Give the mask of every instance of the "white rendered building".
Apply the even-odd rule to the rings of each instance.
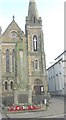
[[[54,63],[47,69],[47,73],[48,85],[49,90],[50,94],[55,95],[64,95],[65,91],[64,93],[65,89],[65,85],[66,81],[65,83],[66,77],[65,73],[66,75],[65,69],[66,69],[65,65],[66,61],[66,50],[62,53],[56,58]]]

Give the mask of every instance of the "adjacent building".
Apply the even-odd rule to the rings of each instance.
[[[2,73],[1,60],[1,40],[0,43],[0,109],[1,111],[2,99]],[[1,33],[2,29],[0,25],[0,39],[1,37]]]
[[[64,90],[65,86],[64,86],[66,82],[65,83],[66,75],[65,71],[66,67],[65,66],[66,62],[66,58],[65,60],[66,56],[66,50],[58,56],[55,60],[55,61],[47,70],[48,86],[49,92],[53,95],[64,95],[65,94]]]
[[[64,50],[66,50],[66,0],[64,3]],[[66,55],[65,57],[65,61],[64,65],[65,67],[64,71],[65,77],[64,76],[65,85],[64,83],[65,87],[64,85],[65,93],[66,96]],[[65,101],[66,101],[66,100],[65,99]]]
[[[1,57],[2,77],[2,98],[3,104],[7,105],[11,104],[26,103],[39,103],[44,100],[44,95],[48,94],[47,93],[47,82],[46,65],[45,59],[44,42],[42,26],[42,21],[41,17],[39,17],[35,1],[34,0],[30,0],[29,3],[28,14],[26,18],[25,31],[25,33],[23,32],[16,22],[14,16],[12,21],[8,26],[4,32],[1,36],[0,41],[2,41]]]

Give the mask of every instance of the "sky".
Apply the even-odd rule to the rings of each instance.
[[[61,54],[64,50],[64,1],[66,0],[35,0],[36,2],[37,7],[39,15],[42,19],[43,25],[44,41],[44,48],[46,56],[46,67],[48,68],[57,56]],[[28,10],[29,0],[0,0],[0,25],[2,28],[2,34],[11,22],[13,18],[12,19],[13,14],[15,16],[15,20],[19,26],[24,32],[25,30],[25,19],[28,13]]]

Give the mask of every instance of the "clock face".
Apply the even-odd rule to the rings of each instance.
[[[14,40],[17,36],[17,33],[14,31],[12,33],[11,31],[11,36]]]

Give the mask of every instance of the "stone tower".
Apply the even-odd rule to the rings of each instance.
[[[27,46],[27,50],[28,66],[28,90],[29,88],[28,93],[28,102],[31,103],[32,103],[32,100],[36,100],[37,102],[38,96],[40,96],[39,100],[40,98],[41,100],[41,96],[45,95],[45,94],[47,91],[47,84],[46,69],[45,57],[44,46],[43,32],[42,27],[42,21],[41,17],[39,17],[36,5],[35,0],[30,0],[29,5],[28,12],[28,16],[26,18],[26,23],[25,28],[26,36]]]

